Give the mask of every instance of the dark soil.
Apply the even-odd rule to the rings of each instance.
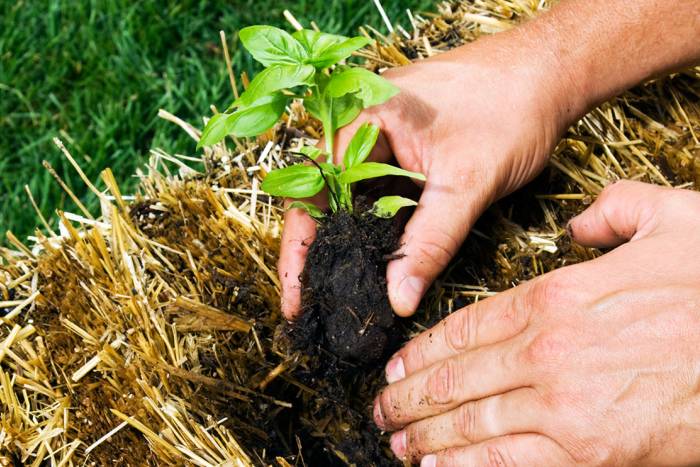
[[[320,396],[313,403],[314,419],[319,420],[329,419],[347,428],[343,432],[315,441],[301,433],[306,457],[314,465],[344,465],[391,466],[400,464],[391,454],[372,420],[370,407],[365,405],[384,383],[383,367],[386,360],[404,339],[405,329],[395,317],[387,296],[386,266],[399,246],[399,231],[394,220],[380,219],[360,209],[361,214],[352,214],[342,211],[332,215],[319,226],[316,239],[310,246],[302,278],[302,317],[284,330],[290,346],[307,357],[306,364],[296,370],[294,376],[318,392]]]
[[[398,247],[398,232],[392,220],[381,219],[367,213],[358,215],[340,211],[331,216],[319,227],[316,240],[311,244],[302,276],[302,318],[294,325],[290,334],[295,348],[313,351],[318,346],[344,361],[362,366],[378,362],[395,343],[398,336],[394,330],[394,315],[388,299],[385,275],[387,262]]]

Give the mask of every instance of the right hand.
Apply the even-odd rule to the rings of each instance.
[[[390,262],[387,269],[388,294],[394,311],[402,317],[413,314],[428,287],[447,265],[466,237],[472,225],[489,204],[528,182],[541,170],[560,137],[575,116],[572,107],[564,100],[575,92],[552,54],[543,49],[538,57],[534,52],[541,45],[529,43],[517,30],[479,39],[474,43],[408,66],[389,70],[383,75],[400,88],[401,93],[384,104],[366,110],[351,124],[338,132],[335,157],[337,163],[358,126],[369,121],[381,127],[382,136],[371,156],[372,160],[386,162],[393,156],[403,169],[424,173],[427,178],[417,208],[404,228],[400,251],[405,257]],[[293,320],[300,313],[300,289],[299,276],[303,268],[308,246],[314,239],[316,223],[300,208],[286,212],[279,264],[279,272],[282,285],[282,311],[287,319]]]

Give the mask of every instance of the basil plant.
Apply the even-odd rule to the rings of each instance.
[[[329,195],[329,206],[333,212],[342,209],[353,212],[351,185],[358,181],[389,175],[407,176],[424,181],[423,174],[409,172],[392,165],[366,161],[377,140],[379,130],[375,125],[363,124],[353,137],[343,157],[342,165],[333,163],[333,147],[336,131],[354,120],[363,109],[383,103],[398,93],[399,89],[381,77],[363,68],[340,64],[371,41],[361,36],[351,38],[304,29],[291,34],[274,27],[261,25],[244,28],[238,33],[242,44],[265,69],[254,77],[245,91],[226,111],[213,116],[204,129],[198,147],[211,145],[219,142],[229,135],[237,137],[250,137],[259,135],[276,124],[292,99],[302,99],[306,110],[322,123],[325,140],[325,151],[314,147],[303,147],[300,153],[307,162],[275,170],[268,174],[261,187],[267,194],[298,199],[311,197],[327,187]],[[379,198],[370,212],[381,217],[392,217],[401,207],[415,205],[414,201],[397,196]],[[309,203],[298,201],[290,205],[304,209],[313,217],[318,219],[324,216],[323,210]]]

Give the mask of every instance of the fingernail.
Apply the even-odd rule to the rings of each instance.
[[[420,467],[436,467],[436,465],[437,459],[435,455],[431,454],[426,456],[422,458],[420,465]]]
[[[419,277],[413,276],[408,276],[403,279],[399,285],[396,297],[397,303],[401,309],[396,311],[403,315],[404,314],[411,314],[416,310],[426,288],[425,281]]]
[[[379,401],[379,397],[378,396],[375,400],[373,410],[373,418],[375,422],[375,423],[380,429],[384,429],[385,428],[384,419]]]
[[[387,363],[385,371],[387,383],[391,384],[404,378],[405,378],[405,369],[402,357],[395,356]]]
[[[397,458],[402,460],[406,457],[407,443],[407,437],[405,431],[401,431],[393,434],[390,439],[390,446],[392,451]]]

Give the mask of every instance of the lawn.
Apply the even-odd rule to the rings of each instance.
[[[208,114],[210,103],[222,108],[231,101],[231,93],[221,53],[218,31],[223,29],[227,33],[236,71],[255,72],[254,65],[238,46],[235,32],[246,25],[262,23],[288,27],[281,12],[288,7],[305,26],[312,18],[326,32],[352,34],[364,23],[385,31],[381,19],[371,0],[242,1],[146,0],[32,0],[28,1],[0,0],[0,99],[0,230],[11,230],[20,237],[31,234],[38,223],[23,187],[28,184],[43,213],[49,218],[55,209],[76,210],[71,202],[42,167],[42,160],[48,160],[68,184],[96,214],[97,205],[51,140],[58,135],[93,181],[104,167],[111,167],[127,193],[133,186],[135,168],[144,163],[150,148],[159,147],[171,153],[195,154],[195,143],[176,127],[156,118],[157,109],[163,108],[189,121],[199,123],[202,115]],[[430,0],[382,0],[391,20],[407,24],[405,8],[419,11],[430,8]]]

